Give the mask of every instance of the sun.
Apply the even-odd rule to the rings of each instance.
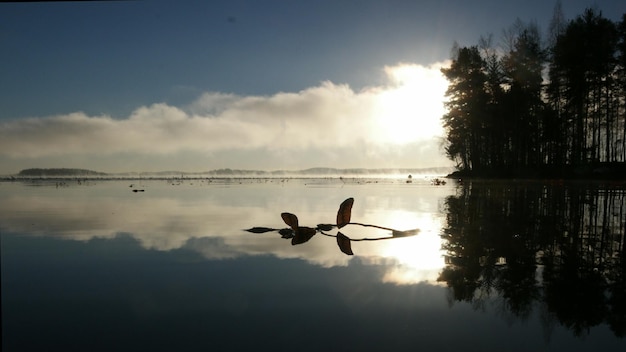
[[[428,67],[412,64],[403,64],[391,67],[385,67],[385,72],[390,80],[390,85],[378,94],[375,106],[375,132],[383,142],[393,144],[405,144],[421,140],[442,136],[443,130],[441,118],[445,111],[444,104],[445,94],[448,84],[440,69],[443,65],[433,65]]]

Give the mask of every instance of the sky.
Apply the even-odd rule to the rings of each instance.
[[[444,133],[440,122],[447,83],[439,71],[449,63],[452,44],[475,45],[481,36],[492,34],[496,43],[515,20],[534,21],[546,31],[556,2],[541,0],[515,1],[482,0],[370,1],[266,1],[240,0],[218,1],[127,1],[0,3],[0,175],[13,174],[24,168],[41,167],[85,168],[105,172],[177,170],[195,172],[224,168],[268,170],[297,170],[312,167],[359,168],[410,168],[450,166],[441,144]],[[614,0],[562,0],[565,19],[571,19],[593,6],[610,19],[618,22],[626,11],[626,2]]]

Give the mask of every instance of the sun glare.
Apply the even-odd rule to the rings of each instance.
[[[401,65],[392,67],[385,67],[385,71],[392,85],[379,94],[376,106],[376,130],[383,141],[394,144],[404,144],[443,135],[443,130],[440,119],[444,112],[444,95],[447,88],[447,82],[440,71],[440,66],[427,67],[416,65]]]
[[[417,235],[404,238],[400,238],[376,243],[376,249],[370,254],[391,260],[395,264],[389,267],[383,278],[383,281],[399,284],[410,284],[425,282],[436,284],[439,273],[445,265],[444,251],[442,249],[442,240],[440,234],[443,220],[434,214],[428,213],[417,213],[405,211],[392,211],[383,218],[375,220],[379,223],[392,224],[393,228],[400,230],[407,230],[420,229]]]
[[[430,232],[423,232],[414,237],[392,241],[385,250],[386,256],[397,260],[397,265],[388,270],[383,278],[383,282],[391,282],[399,284],[410,284],[422,282],[436,283],[440,270],[444,267],[445,263],[441,246],[442,245],[440,236],[436,233]]]

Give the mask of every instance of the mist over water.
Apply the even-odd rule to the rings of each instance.
[[[185,178],[189,179],[200,178],[270,178],[279,177],[302,178],[372,178],[391,179],[417,176],[425,178],[442,177],[452,172],[454,168],[448,167],[408,168],[350,168],[344,169],[320,167],[297,170],[257,170],[224,168],[200,172],[176,171],[148,171],[140,172],[136,171],[111,173],[82,169],[58,168],[36,168],[24,169],[14,175],[6,175],[3,179],[10,180],[22,178],[77,178],[111,180],[123,178],[145,178],[149,179],[172,178]]]

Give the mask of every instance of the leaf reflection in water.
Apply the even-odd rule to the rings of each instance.
[[[290,228],[277,229],[266,227],[254,227],[244,230],[256,234],[278,231],[282,238],[291,239],[292,245],[297,245],[305,243],[318,233],[330,237],[335,237],[340,250],[347,255],[353,255],[351,244],[354,241],[374,241],[415,236],[420,232],[420,229],[404,230],[399,230],[387,227],[377,225],[351,222],[351,213],[354,202],[354,198],[348,198],[341,203],[336,218],[336,224],[318,224],[315,228],[299,226],[299,221],[297,215],[287,212],[281,213],[281,218]],[[335,228],[340,229],[349,225],[375,228],[392,232],[391,236],[387,236],[368,238],[351,238],[338,231],[336,234],[328,233]]]

